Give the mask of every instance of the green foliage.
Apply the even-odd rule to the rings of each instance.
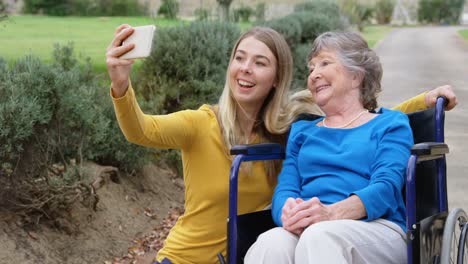
[[[458,24],[464,5],[464,0],[419,0],[418,17],[418,21],[425,23],[452,24]]]
[[[222,11],[222,19],[225,21],[229,21],[230,17],[230,11],[229,13],[230,6],[233,0],[216,0],[216,1],[219,5]]]
[[[179,2],[176,0],[162,0],[161,6],[160,7],[158,11],[158,15],[161,15],[169,19],[176,19],[179,11]]]
[[[195,16],[197,21],[201,21],[206,20],[209,18],[210,12],[208,9],[204,8],[197,8],[194,10],[194,14]]]
[[[66,16],[70,15],[87,16],[132,16],[144,14],[144,9],[138,2],[138,0],[97,0],[99,1],[91,0],[25,0],[24,3],[23,10],[25,13],[36,14],[45,14],[55,16]]]
[[[271,20],[266,22],[261,25],[265,26],[270,27],[282,34],[285,39],[290,47],[294,49],[296,45],[300,43],[302,38],[302,32],[303,34],[302,28],[301,21],[292,14],[287,16]]]
[[[254,9],[249,6],[243,5],[241,5],[241,6],[235,9],[234,12],[234,21],[237,22],[241,21],[242,22],[249,22],[250,18],[254,12]]]
[[[232,47],[240,33],[236,25],[226,23],[202,21],[186,25],[162,29],[157,31],[153,50],[151,55],[144,62],[138,74],[138,90],[147,100],[152,102],[151,110],[160,113],[172,112],[183,109],[196,109],[203,103],[216,103],[224,85],[227,65]]]
[[[343,14],[348,19],[351,24],[356,25],[359,31],[362,31],[365,25],[365,24],[369,22],[373,15],[374,10],[371,6],[362,3],[358,0],[345,0],[341,2],[340,8]]]
[[[311,43],[309,44],[301,44],[296,47],[293,51],[294,66],[293,71],[293,80],[292,87],[295,89],[307,89],[307,79],[309,74],[307,65],[308,63],[308,57],[311,50]]]
[[[262,25],[270,27],[274,29],[283,35],[291,48],[294,58],[294,77],[292,87],[293,89],[306,88],[307,70],[307,56],[310,51],[310,47],[314,39],[323,32],[344,29],[344,25],[339,15],[339,11],[337,5],[326,1],[313,1],[298,5],[297,10],[305,10],[295,12],[289,15],[262,23]]]
[[[0,20],[1,22],[1,17],[3,17],[3,13],[4,15],[7,11],[8,5],[6,2],[2,1],[0,1]]]
[[[395,0],[378,0],[375,6],[375,15],[378,23],[381,24],[386,24],[390,23],[395,5]]]
[[[338,5],[336,1],[324,0],[311,0],[297,4],[293,7],[295,12],[299,12],[308,11],[313,12],[316,14],[320,14],[320,13],[329,15],[330,16],[340,17],[340,10]]]
[[[257,3],[255,7],[255,18],[257,22],[261,22],[265,21],[266,5],[264,2],[259,2],[261,3]]]
[[[33,56],[27,56],[19,60],[9,69],[4,62],[0,64],[0,121],[2,125],[0,129],[0,141],[3,146],[0,150],[0,160],[2,164],[9,163],[12,170],[4,173],[9,174],[14,173],[20,166],[32,166],[25,157],[30,150],[34,151],[39,164],[47,168],[53,163],[60,162],[66,166],[69,160],[91,160],[100,161],[119,167],[123,170],[131,171],[139,168],[145,160],[144,151],[140,148],[127,143],[117,126],[107,88],[100,87],[92,71],[90,60],[81,65],[73,55],[72,44],[62,47],[56,46],[52,65],[46,65]]]

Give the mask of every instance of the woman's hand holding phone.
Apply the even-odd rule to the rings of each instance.
[[[114,37],[107,49],[106,56],[106,62],[110,78],[112,82],[112,91],[114,96],[118,98],[124,95],[128,89],[131,66],[133,63],[135,58],[142,58],[148,56],[151,51],[153,35],[155,28],[154,26],[131,27],[128,23],[118,26],[115,32]]]

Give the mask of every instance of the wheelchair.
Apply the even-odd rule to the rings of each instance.
[[[402,194],[406,199],[407,255],[408,263],[439,263],[444,264],[455,263],[460,264],[464,263],[468,264],[468,255],[465,253],[468,249],[467,237],[468,219],[467,215],[463,209],[458,208],[448,211],[446,175],[446,162],[445,155],[449,152],[449,148],[444,142],[444,123],[445,115],[444,111],[445,99],[439,96],[435,108],[408,114],[415,144],[412,148],[406,172],[406,184]],[[222,254],[217,254],[221,264],[228,263],[242,263],[246,252],[260,234],[276,226],[272,221],[271,210],[266,210],[237,216],[238,175],[241,162],[265,160],[285,159],[285,150],[280,144],[255,144],[253,145],[236,145],[231,150],[231,155],[235,155],[231,168],[230,177],[228,230],[227,263]],[[299,119],[313,120],[319,117],[314,115],[303,115]]]

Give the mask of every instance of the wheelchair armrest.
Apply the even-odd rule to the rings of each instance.
[[[411,154],[414,155],[418,156],[418,160],[421,161],[437,159],[446,154],[449,153],[449,149],[447,144],[439,142],[422,142],[424,143],[419,143],[414,145],[411,149]]]
[[[258,155],[279,154],[284,154],[284,148],[282,145],[275,143],[262,143],[260,144],[250,144],[236,145],[231,148],[230,153],[232,155],[237,155],[242,154],[251,156]]]

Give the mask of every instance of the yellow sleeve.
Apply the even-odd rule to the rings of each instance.
[[[426,92],[424,92],[410,99],[405,101],[394,107],[391,109],[402,111],[400,112],[409,113],[427,109],[427,107],[425,103],[425,96]]]
[[[193,128],[193,124],[190,111],[182,111],[166,115],[152,115],[144,114],[137,103],[134,90],[130,83],[128,90],[122,97],[118,98],[114,97],[111,89],[111,95],[114,106],[116,117],[122,132],[128,141],[137,144],[150,147],[165,148],[171,148],[180,149],[185,148],[189,145],[194,134],[197,130]]]

